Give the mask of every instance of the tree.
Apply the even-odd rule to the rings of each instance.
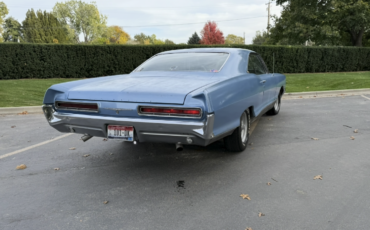
[[[370,0],[297,0],[293,1],[287,0],[277,0],[277,4],[283,6],[282,14],[279,18],[275,17],[275,25],[271,30],[271,38],[275,43],[283,39],[287,40],[292,44],[302,44],[309,40],[313,41],[318,45],[345,45],[350,44],[354,46],[362,46],[362,40],[364,35],[370,28]]]
[[[353,46],[357,46],[362,47],[362,40],[364,35],[366,31],[370,30],[370,0],[337,0],[332,2],[334,7],[331,13],[332,21],[336,23],[338,28],[342,31],[348,33]]]
[[[159,39],[157,39],[155,34],[154,34],[150,36],[142,33],[134,36],[135,41],[142,45],[157,45],[166,44],[163,40]],[[168,41],[170,41],[169,39]]]
[[[19,42],[23,41],[22,29],[21,25],[18,21],[11,17],[8,17],[4,22],[4,31],[2,35],[5,42]]]
[[[110,26],[108,29],[108,36],[110,43],[119,44],[126,44],[128,40],[130,40],[131,39],[129,34],[124,31],[122,27],[118,26]]]
[[[167,39],[163,42],[167,45],[175,45],[175,43],[171,40]]]
[[[261,34],[261,31],[257,31],[256,34],[257,35],[253,38],[252,43],[254,45],[267,45],[269,40],[269,34],[265,31],[264,30]]]
[[[191,44],[200,44],[200,40],[201,40],[197,33],[196,32],[189,38],[188,42],[189,46]]]
[[[217,27],[217,23],[215,22],[208,21],[201,32],[201,36],[202,36],[200,43],[203,44],[209,45],[210,44],[224,44],[225,42],[223,34]]]
[[[229,34],[229,36],[228,34],[225,40],[225,44],[245,44],[244,39],[243,37],[237,36],[233,34]]]
[[[144,42],[147,40],[149,40],[149,36],[148,36],[143,33],[139,33],[141,34],[137,34],[134,36],[134,40],[140,44],[142,45],[146,43]]]
[[[51,13],[43,12],[40,10],[36,12],[32,9],[26,13],[26,18],[23,22],[23,33],[25,41],[32,43],[57,43],[68,43],[68,32],[64,25],[58,21],[56,17]]]
[[[86,3],[79,0],[70,0],[64,3],[57,3],[53,8],[53,14],[63,23],[69,25],[72,30],[68,31],[75,33],[69,36],[74,37],[78,39],[78,35],[82,32],[84,39],[84,43],[89,43],[98,38],[102,36],[106,29],[107,17],[104,15],[100,14],[96,4],[96,2]]]
[[[3,33],[3,29],[2,26],[4,22],[4,20],[6,16],[9,12],[5,3],[4,2],[0,2],[0,38],[0,42],[3,42],[3,37],[1,35]]]

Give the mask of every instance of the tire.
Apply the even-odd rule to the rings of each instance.
[[[240,123],[239,127],[234,130],[234,131],[231,135],[224,138],[224,143],[227,150],[234,152],[240,152],[245,150],[247,146],[249,138],[250,132],[250,115],[248,110],[244,112],[243,113],[240,118]]]
[[[277,115],[279,113],[281,105],[281,95],[280,93],[277,99],[274,104],[273,108],[271,109],[267,112],[265,113],[268,115]]]

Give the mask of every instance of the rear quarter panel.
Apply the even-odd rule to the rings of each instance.
[[[242,113],[251,106],[258,111],[258,100],[259,88],[255,86],[259,85],[259,79],[252,75],[247,74],[233,77],[232,77],[208,87],[203,91],[207,106],[208,113],[215,113],[215,120],[213,132],[216,137],[233,129],[239,126],[239,120]]]

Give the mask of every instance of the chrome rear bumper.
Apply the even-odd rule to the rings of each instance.
[[[44,104],[43,109],[44,113],[50,125],[54,128],[61,132],[70,132],[82,134],[87,134],[91,136],[103,137],[107,137],[107,125],[114,125],[133,126],[135,130],[135,140],[141,142],[153,142],[176,143],[199,145],[205,146],[217,140],[213,134],[214,114],[209,114],[204,121],[185,120],[157,119],[153,119],[148,117],[142,118],[114,117],[93,115],[66,113],[61,113],[54,111],[52,107]]]

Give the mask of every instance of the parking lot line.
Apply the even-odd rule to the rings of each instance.
[[[369,100],[370,100],[370,98],[363,95],[360,95],[363,97]]]
[[[73,134],[74,133],[69,133],[64,135],[63,135],[47,141],[41,142],[41,143],[30,146],[16,151],[2,155],[1,157],[0,155],[0,159],[2,159],[19,153],[35,148],[39,146],[41,146],[52,142],[63,138],[69,136]]]

